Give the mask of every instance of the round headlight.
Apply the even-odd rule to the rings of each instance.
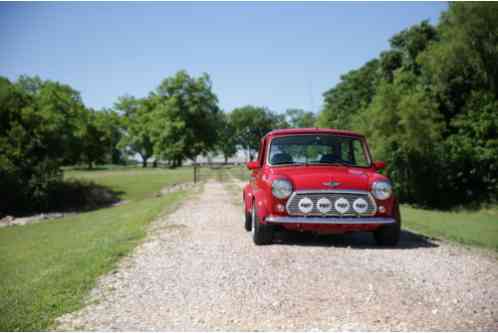
[[[386,181],[377,181],[373,183],[372,188],[372,193],[375,198],[379,200],[385,200],[389,198],[392,194],[392,186],[390,182]]]
[[[281,179],[277,179],[272,182],[272,192],[275,197],[279,199],[284,199],[288,197],[292,194],[292,184],[287,180]]]

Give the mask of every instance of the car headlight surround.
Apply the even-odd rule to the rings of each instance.
[[[272,183],[272,193],[276,198],[280,199],[284,199],[288,197],[292,194],[293,188],[293,187],[290,181],[283,179],[274,179]]]
[[[375,181],[372,185],[372,191],[371,191],[374,197],[379,200],[385,200],[391,197],[392,193],[392,184],[388,181]]]

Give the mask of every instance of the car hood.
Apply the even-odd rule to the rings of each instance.
[[[295,190],[324,189],[332,189],[336,190],[345,189],[349,189],[369,191],[371,182],[376,175],[381,176],[369,169],[358,168],[342,166],[319,166],[301,165],[303,166],[282,167],[272,168],[271,171],[272,178],[289,178],[293,184]],[[325,184],[331,182],[338,183],[333,186]]]

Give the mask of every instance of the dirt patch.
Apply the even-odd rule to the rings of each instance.
[[[162,188],[158,195],[161,196],[170,193],[174,192],[187,190],[193,188],[196,184],[193,183],[193,182],[190,182],[186,183],[175,184]]]
[[[24,225],[43,222],[45,221],[62,218],[69,213],[51,213],[45,214],[41,213],[43,214],[39,214],[27,217],[16,218],[12,216],[6,216],[0,220],[0,227],[6,227],[20,225]]]

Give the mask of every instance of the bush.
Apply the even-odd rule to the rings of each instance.
[[[50,194],[62,179],[60,167],[65,159],[73,158],[76,141],[75,130],[84,108],[78,93],[68,87],[51,81],[43,82],[37,78],[31,78],[21,77],[14,85],[6,79],[0,77],[0,214],[37,211],[47,209],[50,205]]]

